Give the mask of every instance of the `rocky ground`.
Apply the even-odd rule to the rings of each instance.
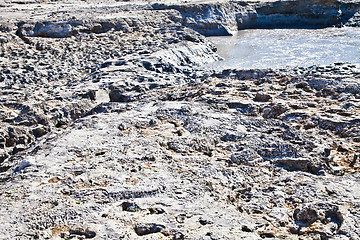
[[[303,27],[343,25],[358,27],[360,4],[355,1],[300,1],[268,2],[228,1],[204,3],[197,1],[159,3],[125,1],[89,2],[6,1],[0,3],[0,215],[0,239],[206,239],[360,239],[360,148],[360,64],[338,63],[328,66],[299,67],[291,69],[243,70],[212,71],[202,66],[222,59],[216,53],[216,47],[204,36],[229,34],[239,29],[250,27],[287,27],[291,22]]]

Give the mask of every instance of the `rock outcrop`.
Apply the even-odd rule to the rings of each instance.
[[[359,213],[360,71],[360,64],[344,63],[322,66],[259,70],[225,69],[217,72],[204,69],[202,65],[220,60],[215,47],[204,35],[227,35],[241,28],[296,27],[323,27],[342,23],[356,25],[359,2],[341,1],[311,1],[192,3],[105,2],[98,6],[95,2],[60,2],[60,11],[54,8],[55,4],[21,1],[0,4],[0,225],[0,238],[9,239],[256,239],[268,238],[289,239],[360,239],[360,218]]]
[[[235,32],[242,29],[283,28],[319,28],[344,25],[353,26],[357,25],[357,17],[360,6],[359,2],[337,1],[339,0],[316,1],[291,0],[291,1],[254,2],[238,1],[232,1],[228,3],[179,4],[180,5],[164,4],[153,4],[154,9],[174,9],[180,12],[182,16],[182,24],[206,36],[222,36],[231,35]]]

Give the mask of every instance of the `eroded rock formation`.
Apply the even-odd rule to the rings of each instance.
[[[311,1],[192,3],[105,2],[100,5],[95,2],[84,4],[77,2],[42,3],[26,2],[5,2],[0,5],[0,119],[0,239],[233,239],[360,239],[359,192],[360,92],[360,65],[349,63],[287,69],[250,70],[230,69],[215,72],[202,68],[204,64],[221,60],[216,53],[216,47],[203,35],[227,35],[242,28],[301,27],[323,27],[340,24],[358,26],[359,3],[351,1]]]

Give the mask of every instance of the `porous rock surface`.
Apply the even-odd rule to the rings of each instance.
[[[133,2],[78,2],[6,1],[0,4],[0,117],[0,239],[264,239],[360,239],[360,162],[359,153],[360,131],[360,64],[338,63],[328,66],[299,67],[291,69],[243,70],[237,69],[214,72],[201,66],[221,59],[216,53],[216,47],[203,35],[225,35],[242,28],[284,26],[295,20],[302,26],[357,25],[358,2],[352,1],[199,2],[180,3],[175,1],[165,3]]]

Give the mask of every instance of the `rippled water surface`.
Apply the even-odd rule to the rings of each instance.
[[[287,66],[300,66],[323,65],[338,62],[360,63],[360,28],[327,28],[325,29],[266,29],[244,30],[239,31],[236,36],[226,37],[213,37],[209,38],[218,48],[218,52],[225,60],[221,62],[214,63],[209,67],[214,69],[233,68],[243,69],[256,68],[279,68]]]

